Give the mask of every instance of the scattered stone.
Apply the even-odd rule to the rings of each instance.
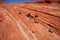
[[[34,20],[34,23],[39,23],[39,21],[38,20]]]
[[[39,15],[35,15],[35,18],[39,17],[37,16]]]
[[[35,33],[33,30],[32,33]]]
[[[32,16],[30,16],[30,19],[35,18]]]
[[[54,28],[50,28],[49,31],[49,32],[53,33],[54,32]]]
[[[25,16],[29,17],[32,15],[28,14]]]
[[[17,14],[22,14],[20,12]]]
[[[28,17],[30,17],[30,19],[35,18],[30,14],[25,15]]]

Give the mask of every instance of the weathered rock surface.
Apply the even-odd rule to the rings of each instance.
[[[60,4],[52,3],[53,4],[39,3],[24,3],[10,4],[6,4],[2,3],[4,4],[0,4],[0,40],[60,40]]]

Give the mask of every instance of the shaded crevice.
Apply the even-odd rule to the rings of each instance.
[[[18,14],[23,14],[19,12]]]
[[[51,1],[47,0],[43,2],[50,4],[51,4]]]
[[[48,13],[40,11],[35,10],[23,7],[22,8],[28,9],[34,11],[43,13],[49,15],[59,18],[60,18],[60,16],[58,16]]]
[[[33,30],[32,33],[35,33]]]
[[[38,3],[45,3],[43,2],[35,2]]]

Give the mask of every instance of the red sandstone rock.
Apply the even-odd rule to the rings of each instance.
[[[42,3],[19,3],[15,4],[4,4],[2,5],[1,3],[0,9],[4,11],[3,12],[5,15],[6,13],[5,18],[4,22],[1,21],[4,19],[4,16],[2,15],[0,15],[0,21],[3,23],[0,23],[0,40],[60,40],[60,11],[59,7],[60,5],[56,3],[56,4],[51,3],[53,4],[48,4],[44,3],[46,4]],[[28,16],[27,18],[27,14],[31,14]],[[34,17],[37,15],[39,17]],[[53,8],[50,8],[51,6]],[[30,18],[31,16],[32,18],[33,19]],[[48,6],[49,8],[47,8]]]

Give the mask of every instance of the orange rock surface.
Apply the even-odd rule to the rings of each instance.
[[[0,40],[60,40],[60,4],[52,3],[53,4],[39,3],[22,3],[10,4],[2,3],[4,4],[0,4]]]

